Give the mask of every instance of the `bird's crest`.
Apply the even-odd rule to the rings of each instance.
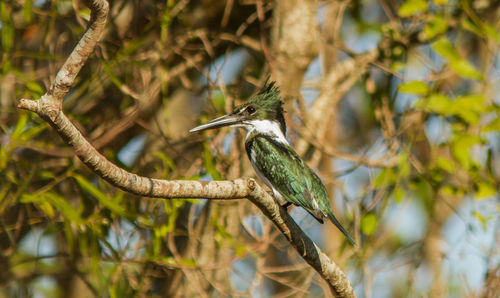
[[[284,117],[283,101],[281,99],[280,90],[276,85],[274,81],[269,81],[269,77],[263,86],[256,95],[251,98],[245,103],[235,108],[235,111],[240,111],[252,105],[257,111],[255,118],[261,119],[274,120],[280,122],[280,127],[284,135],[286,134],[286,127]]]

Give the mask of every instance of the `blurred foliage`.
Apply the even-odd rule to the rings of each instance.
[[[330,230],[320,231],[313,219],[294,210],[292,215],[348,274],[359,296],[392,297],[447,294],[453,297],[485,292],[495,281],[499,257],[500,113],[499,36],[500,4],[496,1],[409,0],[405,1],[320,1],[318,17],[345,4],[337,37],[321,39],[318,49],[319,62],[330,54],[325,51],[332,45],[339,50],[334,60],[354,59],[368,48],[378,48],[380,53],[366,74],[344,95],[335,115],[335,144],[339,152],[367,152],[359,161],[325,154],[329,139],[319,139],[311,159],[342,166],[334,167],[335,174],[313,163],[335,196],[336,213],[359,240],[357,248],[342,246],[343,238]],[[118,190],[92,174],[46,122],[31,113],[15,109],[19,98],[38,98],[47,90],[56,73],[84,31],[90,11],[77,1],[0,1],[1,32],[0,115],[0,295],[12,297],[167,296],[213,296],[328,295],[327,287],[256,208],[246,201],[162,200],[136,197]],[[64,110],[92,144],[113,162],[137,174],[162,179],[230,179],[255,175],[246,159],[242,134],[227,129],[190,136],[187,131],[198,123],[229,111],[235,101],[248,97],[273,68],[287,69],[265,53],[268,32],[272,29],[275,3],[264,1],[264,10],[259,13],[260,1],[117,1],[112,1],[109,22],[103,40],[84,67],[64,103]],[[299,99],[286,97],[291,138],[295,143],[304,136],[307,111],[316,97],[302,92]],[[481,259],[481,267],[456,269],[452,233],[474,248],[474,254]],[[319,71],[312,66],[303,86],[321,92],[317,83],[337,68],[324,64]],[[336,19],[320,18],[319,32],[327,34]],[[393,161],[381,167],[365,161]],[[471,254],[471,249],[457,248],[462,255]],[[450,232],[449,226],[463,226],[463,230]],[[469,275],[481,276],[479,283],[474,284]],[[406,226],[402,223],[414,217],[419,219]],[[233,54],[243,47],[245,56]],[[222,79],[230,68],[230,79]]]

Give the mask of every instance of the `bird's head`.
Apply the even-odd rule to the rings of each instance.
[[[227,126],[238,127],[242,127],[248,130],[259,127],[268,121],[272,125],[277,125],[284,136],[286,133],[286,127],[284,117],[283,103],[281,97],[278,87],[275,86],[274,82],[266,83],[259,93],[254,96],[245,103],[235,107],[230,114],[217,118],[190,130],[190,132],[194,132],[223,127]]]

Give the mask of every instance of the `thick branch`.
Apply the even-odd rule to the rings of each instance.
[[[50,124],[68,144],[72,146],[80,160],[101,177],[113,185],[133,194],[150,197],[167,198],[198,198],[227,200],[247,198],[257,206],[276,225],[306,262],[312,266],[329,284],[334,294],[341,297],[354,297],[354,291],[342,270],[307,237],[288,214],[285,209],[281,207],[252,179],[237,179],[233,181],[212,181],[208,182],[194,181],[171,181],[154,179],[140,176],[126,171],[110,162],[91,145],[65,115],[62,110],[62,101],[87,58],[94,49],[103,32],[108,10],[108,5],[106,1],[95,0],[88,4],[92,11],[92,15],[88,29],[76,47],[58,73],[54,82],[47,93],[38,100],[21,99],[18,108],[28,110],[36,113]]]

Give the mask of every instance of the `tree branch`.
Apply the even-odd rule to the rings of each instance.
[[[105,27],[109,6],[105,0],[84,1],[91,8],[91,19],[87,30],[57,74],[55,80],[48,91],[38,100],[21,99],[17,108],[28,110],[36,113],[46,121],[55,129],[68,145],[72,146],[79,159],[99,176],[113,185],[125,191],[142,196],[161,198],[199,198],[223,200],[228,200],[248,198],[254,204],[275,224],[306,262],[311,265],[330,286],[334,295],[341,297],[355,297],[353,289],[342,270],[326,255],[313,242],[299,227],[288,214],[286,210],[277,204],[269,194],[264,190],[252,179],[238,179],[231,181],[169,181],[143,177],[130,173],[110,162],[92,146],[64,114],[62,108],[63,99],[74,82],[77,75],[99,40]]]

